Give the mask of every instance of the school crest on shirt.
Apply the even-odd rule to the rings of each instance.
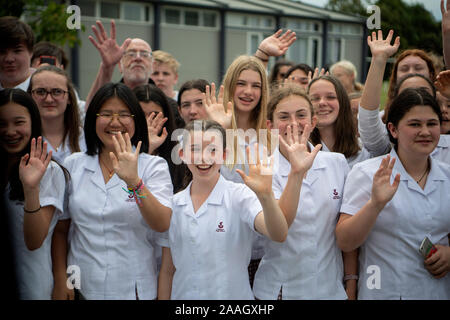
[[[217,227],[216,232],[225,232],[224,226],[223,225],[223,221],[220,221],[218,225],[218,229]]]
[[[333,189],[333,199],[337,199],[337,200],[341,199],[341,197],[336,189]]]

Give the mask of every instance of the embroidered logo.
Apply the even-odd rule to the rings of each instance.
[[[216,228],[216,232],[225,232],[223,225],[223,223],[221,220],[220,222],[217,229]]]
[[[334,189],[333,194],[333,199],[341,199],[341,196],[340,198],[339,194],[336,189]]]

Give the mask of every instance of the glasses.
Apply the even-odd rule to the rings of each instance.
[[[135,58],[138,56],[145,59],[151,59],[152,57],[152,52],[146,51],[137,51],[131,50],[124,53],[124,57],[131,58]]]
[[[129,113],[116,113],[103,112],[96,114],[98,118],[105,120],[109,122],[113,121],[113,120],[116,116],[117,118],[122,124],[126,125],[130,123],[131,123],[132,119],[133,119],[134,115]]]
[[[49,90],[42,88],[32,89],[31,93],[40,99],[46,99],[48,94],[51,94],[52,98],[56,100],[61,99],[64,97],[64,96],[67,92],[69,92],[59,88],[53,88]]]

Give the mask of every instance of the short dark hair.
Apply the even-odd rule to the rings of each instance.
[[[54,44],[50,42],[45,41],[41,41],[34,45],[33,50],[33,54],[31,60],[32,63],[34,59],[40,58],[38,57],[43,56],[52,56],[56,58],[59,64],[63,65],[66,71],[69,63],[69,61],[63,49]]]
[[[432,108],[434,112],[438,115],[439,121],[442,124],[442,113],[439,105],[436,99],[424,88],[407,88],[400,93],[392,102],[388,111],[387,116],[386,126],[388,133],[390,141],[393,143],[395,148],[397,148],[398,141],[391,134],[387,124],[392,123],[396,128],[400,121],[411,108],[418,106],[427,106]]]
[[[273,85],[276,80],[277,75],[278,75],[281,68],[281,67],[285,66],[289,66],[290,67],[294,66],[294,62],[285,60],[278,60],[274,65],[268,79],[270,85]]]
[[[37,138],[42,135],[41,119],[38,107],[31,96],[23,90],[11,88],[0,91],[0,108],[9,103],[14,103],[24,107],[29,111],[31,122],[31,135],[30,140],[25,148],[19,152],[18,159],[30,151],[32,138]],[[14,164],[12,169],[9,173],[9,177],[7,172],[8,164],[8,153],[0,147],[0,180],[2,192],[6,186],[5,183],[9,182],[11,187],[10,195],[10,199],[24,201],[24,196],[23,187],[19,175],[19,165],[20,161]]]
[[[95,155],[101,152],[103,145],[96,133],[96,125],[97,113],[107,100],[115,97],[119,99],[129,108],[130,112],[134,115],[133,119],[135,127],[135,132],[131,140],[132,145],[136,146],[140,140],[142,143],[140,151],[147,153],[149,146],[147,125],[145,115],[136,97],[129,87],[124,84],[119,82],[120,83],[107,83],[98,90],[92,99],[87,110],[85,118],[84,131],[87,149],[86,153],[89,155]]]
[[[0,41],[0,50],[5,50],[10,48],[14,48],[21,44],[25,44],[25,45],[30,53],[33,51],[33,47],[35,42],[35,37],[31,28],[29,25],[23,22],[16,17],[9,16],[0,17],[0,33],[2,36],[2,41]]]
[[[292,66],[286,73],[285,78],[286,80],[290,75],[290,74],[296,70],[302,70],[307,76],[310,71],[312,75],[314,71],[309,65],[303,63]]]
[[[415,73],[411,74],[408,74],[398,80],[398,82],[394,88],[394,97],[395,97],[399,94],[399,90],[402,84],[408,79],[418,77],[422,79],[428,83],[433,93],[433,97],[436,98],[436,88],[432,81],[427,77],[421,74]]]
[[[178,98],[177,102],[179,107],[181,107],[181,98],[184,92],[188,90],[196,89],[200,91],[201,92],[206,93],[206,86],[210,86],[209,82],[203,79],[193,79],[195,80],[190,80],[183,83],[180,89],[178,94]]]

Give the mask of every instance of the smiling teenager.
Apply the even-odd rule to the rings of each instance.
[[[87,148],[86,153],[77,153],[66,158],[65,165],[72,176],[72,186],[68,195],[68,210],[72,220],[73,230],[68,260],[69,264],[79,266],[82,274],[81,281],[81,294],[88,299],[156,299],[156,263],[152,242],[147,240],[156,237],[155,233],[166,231],[169,226],[171,211],[170,198],[172,194],[172,185],[167,163],[164,159],[148,154],[148,131],[144,113],[132,91],[122,83],[109,83],[102,87],[94,96],[87,111],[84,129]]]

